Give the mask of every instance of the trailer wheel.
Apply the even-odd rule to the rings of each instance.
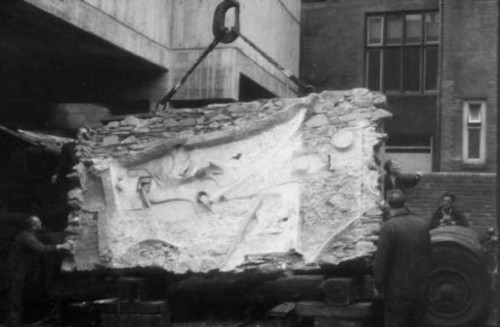
[[[431,232],[432,244],[432,268],[428,279],[429,283],[428,296],[427,325],[431,327],[458,327],[479,326],[486,320],[489,311],[490,289],[489,277],[486,264],[483,259],[481,247],[474,232],[467,228],[454,226],[452,227],[439,228]]]

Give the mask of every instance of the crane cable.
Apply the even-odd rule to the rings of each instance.
[[[238,30],[238,34],[241,39],[250,46],[261,55],[274,66],[279,70],[288,78],[296,84],[297,84],[302,92],[309,93],[313,92],[314,89],[313,86],[307,84],[302,81],[287,69],[283,67],[248,38],[242,34]]]
[[[252,48],[265,58],[269,62],[289,79],[293,81],[299,87],[300,91],[307,94],[313,92],[314,88],[310,85],[306,84],[266,53],[247,37],[240,33],[240,22],[239,18],[240,10],[240,3],[236,0],[224,0],[215,9],[212,28],[214,38],[210,45],[205,49],[192,66],[183,76],[179,82],[174,85],[170,90],[157,104],[156,111],[162,111],[166,108],[167,104],[176,93],[179,88],[185,83],[187,79],[199,65],[215,48],[220,42],[227,44],[234,42],[239,37]],[[227,11],[233,7],[235,10],[235,25],[231,27],[225,26],[225,18]]]
[[[184,84],[187,79],[196,68],[221,41],[222,35],[218,36],[220,37],[215,37],[209,46],[206,48],[193,65],[184,75],[181,79],[175,86],[171,88],[169,92],[158,102],[156,110],[161,110],[165,109],[166,105],[175,94],[180,87]]]

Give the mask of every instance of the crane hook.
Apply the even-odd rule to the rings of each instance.
[[[220,42],[227,44],[234,42],[238,38],[239,34],[240,24],[239,16],[240,10],[240,3],[236,0],[225,0],[216,7],[214,14],[212,29],[214,37],[220,40]],[[232,8],[235,8],[235,25],[231,27],[225,27],[225,20],[227,11]]]

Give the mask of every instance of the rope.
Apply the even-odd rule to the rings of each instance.
[[[157,111],[161,107],[165,107],[167,103],[175,94],[180,87],[184,84],[187,79],[191,74],[197,67],[220,42],[221,39],[224,34],[222,32],[218,37],[214,38],[211,44],[206,48],[193,65],[184,75],[178,83],[158,102],[157,107]]]

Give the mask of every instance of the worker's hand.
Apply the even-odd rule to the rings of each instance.
[[[64,242],[66,243],[56,245],[56,247],[59,251],[60,250],[72,251],[74,247],[74,244],[75,243],[67,241],[69,242]]]
[[[55,175],[52,175],[51,179],[51,183],[55,184],[57,181],[57,174],[53,174]]]

